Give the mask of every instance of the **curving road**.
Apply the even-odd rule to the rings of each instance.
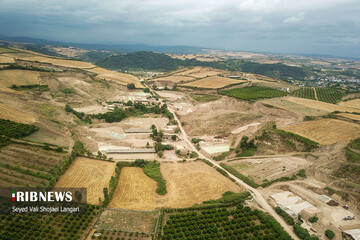
[[[240,184],[244,187],[249,191],[260,206],[277,220],[281,225],[288,233],[292,238],[296,240],[300,240],[294,233],[290,227],[286,223],[283,219],[283,218],[279,216],[263,197],[259,191],[243,182],[243,181],[239,179],[223,168],[215,161],[206,157],[196,149],[196,147],[192,144],[187,135],[185,131],[181,125],[179,120],[174,111],[168,107],[169,111],[173,113],[174,117],[177,122],[183,136],[184,141],[188,144],[193,151],[197,153],[200,157],[209,161],[215,165],[216,167],[220,168],[225,171]]]

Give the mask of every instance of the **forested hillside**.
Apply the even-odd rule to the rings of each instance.
[[[189,59],[183,60],[172,58],[166,54],[142,51],[140,52],[135,52],[122,55],[113,55],[100,60],[96,62],[98,66],[115,70],[138,70],[161,71],[172,71],[177,69],[180,67],[204,66],[233,71],[240,71],[258,74],[280,79],[302,79],[306,76],[306,72],[300,67],[288,66],[280,63],[276,64],[262,64],[241,60],[235,59],[223,61],[211,62],[203,62],[193,59]]]

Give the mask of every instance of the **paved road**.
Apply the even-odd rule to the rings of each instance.
[[[278,215],[274,210],[262,196],[259,191],[252,187],[248,185],[241,180],[236,177],[229,172],[224,169],[215,161],[206,157],[196,149],[196,148],[191,142],[188,137],[179,120],[173,110],[169,107],[168,106],[169,111],[173,113],[175,118],[177,121],[185,142],[189,145],[191,149],[199,155],[199,157],[207,160],[211,162],[216,166],[224,170],[225,171],[240,184],[244,187],[249,191],[260,206],[277,220],[281,225],[290,235],[293,239],[298,240],[300,240],[299,239],[290,228],[283,219],[283,218]]]

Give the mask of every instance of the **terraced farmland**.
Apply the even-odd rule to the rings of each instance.
[[[247,87],[241,88],[236,88],[228,90],[224,90],[219,92],[221,94],[240,99],[245,100],[256,100],[270,98],[280,97],[288,95],[289,94],[285,91],[281,91],[276,89],[266,87],[256,86],[251,86]]]
[[[65,154],[43,149],[41,147],[17,144],[12,144],[0,149],[0,185],[3,187],[42,187],[46,186],[54,176],[54,170],[57,164],[59,164],[66,155]]]

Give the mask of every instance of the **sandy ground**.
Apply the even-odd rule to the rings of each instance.
[[[332,144],[338,141],[345,140],[352,140],[358,138],[360,135],[360,125],[353,123],[348,122],[335,119],[319,119],[321,120],[310,121],[304,122],[297,124],[287,126],[282,129],[292,132],[311,139],[322,144]]]
[[[103,188],[108,186],[111,176],[113,176],[115,171],[115,163],[85,158],[83,157],[77,157],[74,161],[64,175],[62,175],[54,187],[59,188],[87,188],[87,202],[91,204],[99,205],[99,198],[104,199]]]
[[[216,76],[210,76],[212,77],[207,77],[202,79],[187,83],[179,85],[180,86],[186,86],[202,88],[206,88],[215,89],[224,87],[228,85],[235,84],[243,82],[246,82],[243,80],[239,80],[228,78]]]
[[[148,141],[151,146],[153,146],[153,141],[150,137],[150,133],[125,133],[125,129],[149,129],[153,123],[158,129],[163,129],[167,124],[169,120],[166,118],[136,118],[132,117],[124,120],[118,123],[103,123],[95,124],[90,128],[86,128],[82,139],[92,146],[90,150],[94,152],[106,150],[106,148],[113,146],[117,147],[140,148],[145,148]],[[134,154],[126,156],[121,156],[121,154],[112,154],[115,160],[122,159],[134,159],[138,154]],[[145,153],[141,155],[146,155],[146,159],[154,155],[150,153],[148,157]]]
[[[156,183],[145,175],[140,168],[136,169],[125,170],[124,175],[121,173],[120,181],[110,205],[112,207],[141,210],[151,210],[162,207],[188,207],[207,200],[220,198],[225,191],[231,191],[238,192],[243,190],[243,189],[220,174],[214,169],[201,162],[191,162],[186,163],[161,163],[161,171],[167,183],[167,194],[161,197],[155,193]]]
[[[265,158],[251,158],[234,161],[228,162],[227,164],[233,167],[243,174],[250,177],[259,184],[263,183],[263,180],[267,179],[269,181],[279,178],[283,176],[287,176],[291,177],[292,175],[297,173],[300,169],[304,169],[311,165],[311,163],[304,159],[299,157],[286,156],[272,157],[270,156]]]

